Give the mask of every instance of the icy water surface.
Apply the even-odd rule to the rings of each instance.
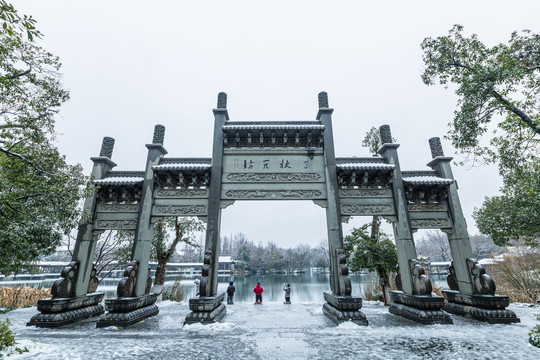
[[[540,350],[528,344],[528,331],[539,322],[535,317],[540,312],[540,308],[515,303],[509,307],[523,320],[520,324],[506,325],[492,325],[454,316],[454,325],[420,325],[391,314],[380,303],[366,302],[362,309],[371,324],[366,327],[348,323],[336,326],[323,315],[321,302],[298,302],[288,306],[276,301],[268,301],[261,305],[254,305],[250,302],[240,301],[227,307],[227,314],[221,323],[206,325],[195,324],[182,327],[183,319],[189,311],[187,303],[161,302],[159,315],[126,329],[111,328],[95,329],[95,319],[57,329],[41,329],[24,325],[37,312],[36,307],[21,309],[0,315],[0,319],[10,318],[20,344],[29,347],[30,353],[8,357],[15,359],[366,359],[540,359]]]

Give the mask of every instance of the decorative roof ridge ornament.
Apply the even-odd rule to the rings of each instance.
[[[321,109],[326,108],[324,109],[329,108],[328,96],[327,92],[325,92],[323,91],[318,94],[318,98],[319,108]]]
[[[393,143],[390,127],[390,126],[386,124],[381,126],[380,127],[379,129],[381,141],[383,145],[385,144],[389,144]]]
[[[226,109],[227,107],[227,95],[225,92],[221,92],[218,94],[217,107],[219,109]]]
[[[163,145],[165,132],[165,128],[163,125],[159,125],[159,124],[155,126],[154,131],[152,144],[158,144]]]
[[[444,153],[442,147],[441,142],[439,137],[434,137],[430,139],[429,138],[429,143],[432,156],[432,158],[440,157],[444,157]]]
[[[114,147],[115,139],[111,137],[104,137],[102,141],[102,144],[99,157],[106,157],[111,160]]]

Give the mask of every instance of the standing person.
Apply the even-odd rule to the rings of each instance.
[[[264,291],[261,285],[260,286],[260,282],[257,282],[257,284],[253,290],[256,296],[256,299],[255,304],[262,304],[262,292]]]
[[[235,291],[235,287],[233,285],[233,281],[230,281],[227,290],[227,304],[233,304],[233,296]]]
[[[288,283],[283,287],[283,291],[285,291],[285,302],[286,304],[290,304],[290,298],[291,288],[289,283]]]

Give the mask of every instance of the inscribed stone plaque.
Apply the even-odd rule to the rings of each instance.
[[[315,173],[324,174],[325,169],[322,151],[313,152],[309,152],[305,150],[291,150],[289,151],[267,150],[265,151],[244,151],[228,152],[224,155],[223,164],[223,173],[227,174],[224,178],[224,181],[241,181],[234,177],[228,178],[229,174],[237,174],[241,173],[258,174],[293,173],[298,174]],[[324,181],[323,177],[320,181]]]

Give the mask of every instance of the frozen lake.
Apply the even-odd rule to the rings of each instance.
[[[293,305],[283,305],[281,301],[266,299],[264,305],[253,305],[251,301],[237,301],[227,308],[227,314],[221,323],[206,325],[195,324],[182,327],[183,319],[189,311],[187,303],[163,302],[159,304],[160,315],[125,329],[111,328],[95,329],[95,319],[57,329],[41,329],[24,325],[37,311],[35,307],[15,310],[9,313],[0,315],[0,319],[10,318],[20,344],[29,348],[30,352],[9,359],[249,359],[540,359],[540,350],[528,344],[528,332],[536,324],[540,323],[535,317],[540,311],[540,307],[514,303],[510,307],[521,319],[521,323],[509,325],[492,325],[451,315],[455,325],[419,325],[411,321],[392,315],[381,303],[365,302],[363,309],[371,325],[364,327],[348,323],[336,326],[322,314],[322,300],[310,302],[296,302],[293,296]]]

